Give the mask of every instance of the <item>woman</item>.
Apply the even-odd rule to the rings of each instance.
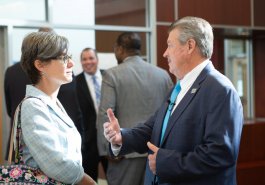
[[[32,167],[40,168],[47,176],[64,183],[69,184],[77,184],[92,185],[96,184],[92,178],[85,174],[82,166],[81,145],[81,138],[73,122],[69,117],[57,97],[58,92],[61,85],[68,83],[72,81],[72,72],[74,64],[71,58],[68,54],[68,41],[65,37],[49,32],[33,32],[25,37],[22,44],[22,49],[21,64],[24,70],[32,81],[32,85],[27,85],[26,90],[26,97],[30,97],[25,100],[22,104],[21,111],[21,123],[22,135],[23,157],[24,163]]]

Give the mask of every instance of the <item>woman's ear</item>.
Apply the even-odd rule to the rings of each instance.
[[[35,60],[34,63],[35,68],[39,70],[41,72],[43,72],[44,68],[44,64],[39,60]]]

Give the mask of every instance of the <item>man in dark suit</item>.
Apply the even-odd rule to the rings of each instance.
[[[106,171],[107,165],[107,159],[99,156],[97,145],[97,137],[96,122],[98,109],[100,98],[100,91],[102,78],[101,73],[103,72],[98,69],[98,58],[96,50],[91,48],[85,48],[81,53],[80,59],[82,64],[83,72],[79,74],[76,78],[77,87],[76,88],[77,93],[79,102],[81,109],[83,115],[84,123],[83,127],[84,131],[82,135],[82,147],[83,165],[85,172],[91,176],[96,182],[98,178],[98,167],[100,160],[105,171]]]
[[[167,58],[170,72],[177,77],[178,82],[168,99],[148,121],[131,129],[120,129],[118,121],[115,117],[111,109],[108,109],[109,122],[104,123],[104,134],[106,138],[111,144],[111,150],[113,155],[123,155],[133,151],[141,153],[149,151],[145,177],[145,185],[157,184],[170,185],[236,185],[236,162],[239,149],[243,120],[243,114],[242,105],[238,94],[229,80],[215,69],[210,59],[213,49],[213,34],[211,25],[206,21],[200,18],[194,17],[185,17],[176,21],[171,25],[167,42],[168,46],[163,56]]]

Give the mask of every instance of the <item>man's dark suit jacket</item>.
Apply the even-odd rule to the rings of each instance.
[[[160,146],[160,137],[164,116],[167,110],[168,103],[166,101],[161,107],[147,122],[132,129],[122,129],[122,135],[123,143],[120,154],[123,155],[132,151],[136,151],[140,153],[149,152],[146,143],[149,141],[160,148],[156,157],[156,174],[159,178],[159,184],[164,185],[236,185],[236,163],[239,149],[243,120],[243,114],[242,105],[239,97],[231,82],[216,70],[210,62],[203,70],[178,105],[170,117],[164,137]],[[145,185],[151,185],[154,180],[154,176],[150,169],[147,161],[145,180]]]
[[[82,147],[83,165],[85,172],[91,176],[94,180],[96,180],[98,176],[98,164],[100,160],[97,144],[97,133],[96,124],[97,114],[95,109],[93,100],[90,93],[84,74],[84,72],[83,72],[76,76],[76,78],[77,96],[79,100],[80,107],[83,115],[83,123],[84,121],[83,129],[84,129],[82,141]],[[103,167],[106,168],[106,163],[102,161]]]
[[[4,84],[5,99],[7,112],[11,119],[11,124],[12,122],[14,113],[15,113],[16,108],[23,98],[25,97],[26,85],[31,83],[25,72],[23,70],[19,62],[9,67],[8,67],[5,73]],[[59,91],[58,96],[59,101],[61,102],[65,109],[68,114],[75,124],[77,128],[80,133],[82,132],[82,124],[83,126],[82,119],[82,115],[78,102],[76,95],[75,88],[76,86],[75,77],[73,77],[73,81],[70,83],[62,85]]]

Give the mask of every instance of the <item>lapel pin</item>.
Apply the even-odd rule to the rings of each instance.
[[[194,87],[191,91],[191,95],[192,94],[196,93],[197,89],[195,88]]]

